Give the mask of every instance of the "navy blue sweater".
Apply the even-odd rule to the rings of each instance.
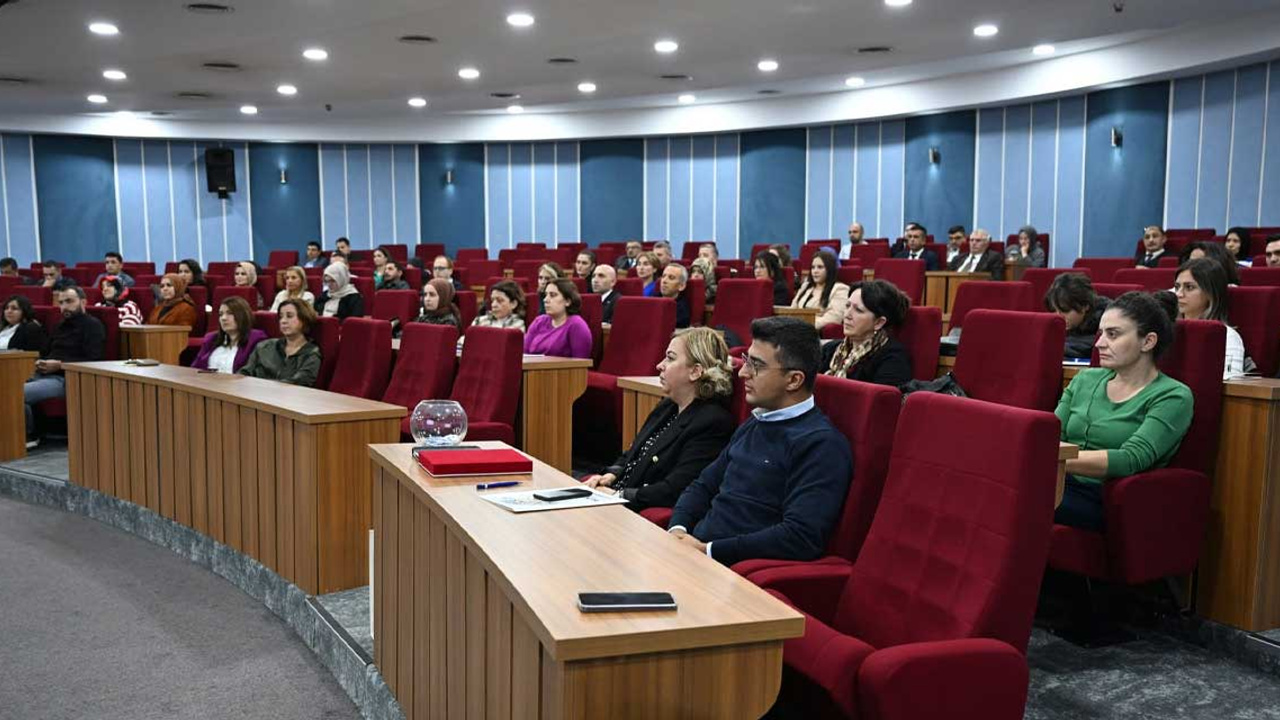
[[[821,410],[815,408],[793,419],[763,423],[753,417],[739,427],[720,456],[680,495],[669,524],[691,528],[690,533],[699,540],[712,543],[712,557],[727,565],[751,558],[810,560],[820,556],[839,517],[852,475],[852,454],[846,438],[833,427]]]

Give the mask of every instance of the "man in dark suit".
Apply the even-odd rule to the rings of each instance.
[[[1158,267],[1159,259],[1164,256],[1167,238],[1162,228],[1158,226],[1149,226],[1144,229],[1143,242],[1143,249],[1136,253],[1134,259],[1136,267],[1154,268]]]
[[[596,266],[591,278],[592,290],[601,296],[602,310],[602,323],[611,323],[613,313],[619,294],[615,289],[618,274],[614,268],[606,264],[601,264]]]
[[[956,256],[949,265],[949,270],[968,273],[975,272],[990,272],[992,280],[1004,280],[1004,260],[1000,253],[990,249],[990,234],[985,230],[976,228],[970,236],[968,245],[969,253]]]
[[[616,260],[615,267],[618,271],[632,271],[643,249],[642,242],[633,240],[626,243],[626,254]]]
[[[899,259],[916,259],[923,260],[926,265],[926,271],[935,271],[939,269],[938,258],[932,251],[925,249],[927,230],[918,223],[912,222],[907,225],[905,233],[905,246],[894,253],[892,258]]]

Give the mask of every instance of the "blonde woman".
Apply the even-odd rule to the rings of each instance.
[[[291,266],[284,271],[284,288],[278,292],[270,308],[271,312],[277,312],[280,305],[284,300],[292,299],[301,300],[306,303],[314,305],[315,297],[308,289],[308,284],[304,270],[298,266]]]
[[[584,478],[585,484],[591,487],[610,489],[626,498],[631,509],[637,511],[650,507],[672,507],[680,495],[723,450],[737,426],[727,408],[727,400],[732,391],[732,368],[725,342],[714,330],[699,327],[678,331],[670,341],[663,360],[656,366],[665,397],[649,415],[630,448],[600,474]]]

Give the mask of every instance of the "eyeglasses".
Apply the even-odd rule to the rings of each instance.
[[[433,266],[432,270],[435,272],[441,272],[450,270],[449,266]]]
[[[781,366],[768,366],[763,362],[753,358],[748,358],[743,367],[747,376],[754,377],[767,370],[776,369],[785,372],[789,372],[794,369]]]

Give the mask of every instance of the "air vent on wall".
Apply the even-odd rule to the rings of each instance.
[[[31,83],[30,78],[7,76],[0,77],[0,85],[11,86],[23,86]]]
[[[214,61],[201,64],[203,68],[219,72],[239,72],[242,68],[239,64],[223,61]]]
[[[509,100],[514,99],[520,99],[520,94],[512,92],[494,92],[490,93],[490,97],[497,99]]]
[[[166,117],[171,116],[175,113],[168,111],[152,111],[148,114],[155,117]]]
[[[397,40],[402,43],[419,45],[434,44],[438,42],[437,38],[432,36],[416,34],[400,36]]]
[[[548,64],[557,65],[570,65],[579,63],[577,59],[569,57],[552,57],[547,60]]]
[[[215,3],[191,3],[184,6],[188,11],[197,14],[205,14],[209,15],[226,14],[234,12],[234,8],[227,5]]]
[[[775,89],[762,89],[757,91],[757,95],[776,95],[781,94],[782,91]]]
[[[692,80],[692,76],[685,74],[664,74],[659,76],[659,79],[671,81],[688,81]]]
[[[857,53],[862,54],[880,54],[892,52],[893,48],[888,46],[868,46],[857,48]]]
[[[207,100],[212,98],[212,95],[208,93],[193,91],[177,92],[177,98],[188,100]]]

